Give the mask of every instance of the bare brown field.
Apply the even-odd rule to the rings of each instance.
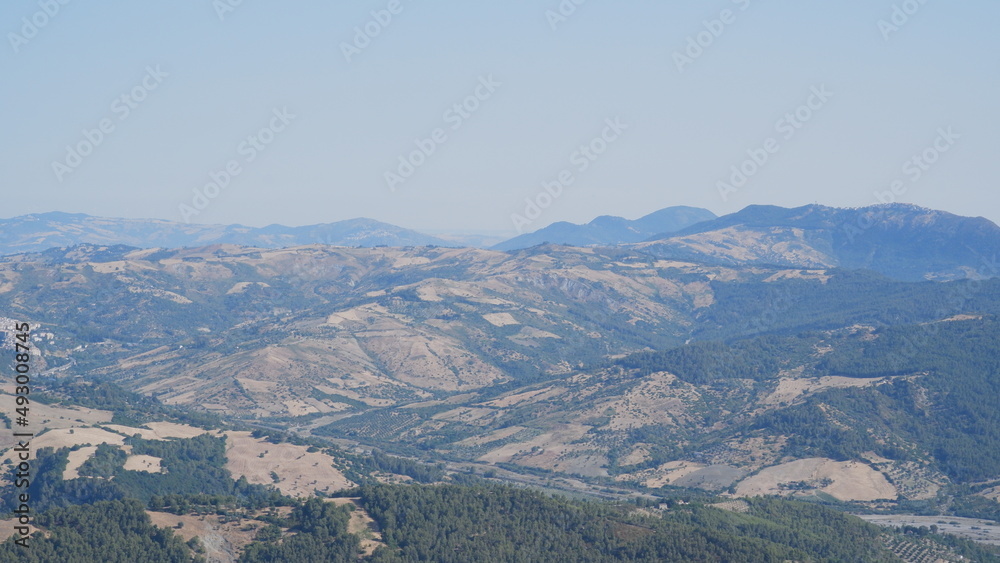
[[[113,416],[113,412],[79,407],[68,407],[38,403],[32,403],[31,408],[32,419],[33,429],[36,434],[40,434],[44,428],[53,429],[60,429],[80,427],[103,423],[110,422]],[[7,394],[14,391],[13,386],[5,385],[5,393],[0,394],[0,412],[13,413],[16,407],[14,395]],[[8,448],[17,444],[11,432],[2,432],[0,436],[0,449]]]
[[[937,322],[958,322],[974,320],[980,320],[984,317],[982,315],[964,314],[959,314],[943,319]]]
[[[521,324],[509,313],[490,313],[482,315],[483,319],[495,326],[500,327],[515,325]]]
[[[547,331],[542,330],[534,327],[526,326],[520,330],[518,334],[508,337],[513,340],[522,340],[545,339],[549,338],[554,339],[561,339],[562,337]]]
[[[649,469],[636,473],[619,475],[616,479],[620,481],[637,481],[650,488],[657,488],[667,485],[672,485],[683,479],[691,477],[709,468],[707,464],[679,460],[665,463],[654,469]]]
[[[153,525],[164,528],[168,528],[186,541],[197,535],[206,550],[206,560],[210,563],[235,563],[244,547],[252,541],[257,529],[265,524],[254,520],[246,520],[239,522],[222,523],[218,515],[181,515],[147,510]],[[183,523],[182,528],[177,527],[178,523]]]
[[[322,404],[318,407],[307,400],[293,399],[288,399],[280,402],[285,406],[285,411],[291,416],[303,416],[314,413],[325,413],[334,412],[334,409]]]
[[[1000,502],[1000,487],[994,487],[989,489],[988,489],[981,492],[980,495],[995,501]]]
[[[511,443],[499,447],[479,457],[478,461],[494,464],[500,462],[510,462],[531,467],[536,467],[591,476],[606,476],[609,461],[603,453],[586,444],[573,444],[589,431],[590,427],[578,424],[562,424],[548,431],[522,442]]]
[[[74,451],[69,452],[67,465],[63,473],[63,479],[68,480],[80,477],[78,470],[97,450],[97,446],[87,446]]]
[[[124,464],[124,470],[141,471],[151,473],[162,473],[161,460],[163,459],[152,456],[146,455],[129,455]]]
[[[232,286],[226,293],[228,295],[244,293],[249,287],[253,286],[257,286],[265,288],[271,287],[269,284],[261,282],[238,282]]]
[[[840,500],[872,501],[882,499],[895,499],[898,495],[896,488],[880,473],[867,464],[855,461],[839,462],[824,458],[808,458],[794,461],[766,468],[739,483],[736,490],[736,496],[782,495],[790,496],[818,491],[828,494]]]
[[[62,477],[67,480],[79,478],[78,470],[95,452],[98,444],[108,444],[121,447],[130,453],[124,443],[125,437],[138,434],[145,439],[164,440],[174,438],[188,438],[209,432],[209,431],[186,425],[168,422],[154,422],[146,424],[151,428],[139,428],[113,424],[101,424],[97,426],[85,425],[77,419],[71,420],[67,417],[77,414],[75,409],[56,408],[46,411],[50,413],[58,413],[62,415],[61,421],[68,426],[49,429],[31,440],[31,447],[35,449],[47,447],[55,449],[84,446],[69,453],[67,466]],[[161,471],[159,459],[151,456],[130,456],[126,461],[124,469],[157,472]],[[110,413],[88,409],[80,413],[99,423],[110,419]],[[0,460],[13,459],[14,453],[10,448],[6,450]],[[14,442],[2,444],[7,449],[17,443]],[[32,409],[36,412],[43,409]]]
[[[169,422],[151,422],[144,425],[149,428],[141,428],[119,425],[107,424],[101,425],[102,427],[127,436],[132,436],[138,433],[142,439],[151,440],[166,440],[174,438],[190,438],[208,433],[218,434],[218,431],[211,431],[187,425]]]
[[[35,450],[46,447],[57,449],[89,444],[90,446],[69,453],[69,463],[64,473],[64,479],[78,478],[77,470],[96,450],[96,446],[100,444],[110,444],[120,446],[124,445],[124,436],[95,427],[77,427],[52,429],[30,440],[30,447]],[[0,457],[0,462],[7,460],[15,461],[16,452],[10,448],[16,443],[7,445],[8,449]]]
[[[355,485],[333,466],[334,458],[319,452],[307,453],[307,447],[285,443],[281,444],[274,444],[252,437],[249,432],[226,432],[226,445],[227,467],[235,479],[244,475],[251,484],[273,484],[286,495],[297,497],[308,497],[313,495],[315,491],[332,492],[346,489]],[[272,472],[278,476],[278,483],[272,477]]]
[[[16,519],[0,519],[0,541],[4,541],[18,532],[14,528],[19,525]]]
[[[623,457],[618,460],[619,465],[624,467],[638,464],[644,462],[650,458],[650,452],[647,445],[640,444],[636,444],[628,455]]]
[[[191,438],[208,433],[218,433],[188,425],[162,421],[160,422],[152,422],[145,424],[158,436],[162,439],[177,438]]]
[[[817,280],[826,283],[831,277],[826,270],[782,270],[765,279],[766,283],[789,279]]]
[[[827,389],[857,387],[864,387],[881,383],[887,380],[887,378],[855,378],[840,376],[825,376],[817,378],[781,378],[774,392],[762,401],[762,404],[771,406],[786,403],[790,404],[796,400],[805,396],[814,394]]]
[[[348,525],[348,532],[357,535],[361,538],[361,548],[362,552],[365,556],[369,556],[380,546],[386,545],[382,542],[381,532],[380,534],[377,524],[371,517],[361,506],[358,498],[335,498],[328,501],[338,505],[350,505],[354,507]]]
[[[105,443],[120,446],[124,444],[124,438],[120,435],[97,428],[86,427],[68,428],[54,429],[32,439],[31,444],[32,449],[36,451],[41,448],[48,447],[56,449],[86,444],[96,445]],[[15,452],[9,450],[3,454],[3,459],[13,459]]]

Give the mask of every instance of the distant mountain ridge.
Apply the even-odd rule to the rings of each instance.
[[[369,247],[380,246],[434,246],[456,247],[456,243],[393,225],[363,218],[299,227],[272,225],[260,228],[237,225],[215,225],[189,224],[156,219],[134,219],[97,217],[84,214],[52,212],[0,220],[0,254],[5,255],[28,252],[39,252],[52,248],[75,246],[79,244],[123,245],[141,248],[172,248],[202,246],[214,244],[233,244],[266,248],[276,248],[314,244]]]
[[[733,214],[717,217],[711,211],[689,207],[668,207],[635,220],[603,215],[583,225],[561,222],[494,245],[490,250],[517,251],[547,243],[568,246],[619,247],[659,258],[725,266],[871,270],[894,279],[906,281],[939,280],[1000,276],[1000,227],[985,218],[971,218],[906,204],[892,204],[858,208],[839,208],[811,205],[791,209],[765,205],[753,205]],[[264,248],[283,248],[318,244],[352,247],[380,247],[436,246],[452,248],[489,243],[487,237],[441,235],[437,237],[366,218],[298,227],[274,225],[258,228],[239,225],[199,225],[153,219],[102,218],[87,215],[53,212],[0,220],[0,255],[38,252],[84,244],[141,248],[179,248],[226,244]]]
[[[1000,254],[1000,227],[985,218],[970,218],[907,204],[889,204],[849,209],[812,205],[792,209],[759,205],[750,206],[736,213],[698,224],[677,232],[658,236],[633,246],[638,250],[660,257],[732,265],[763,265],[796,268],[836,268],[873,270],[896,279],[911,281],[930,279],[940,280],[1000,276],[1000,269],[995,260]]]
[[[678,231],[718,217],[712,212],[705,209],[683,206],[675,206],[659,210],[635,220],[629,220],[622,217],[603,215],[583,225],[566,222],[558,222],[534,232],[523,234],[493,246],[492,250],[516,250],[530,247],[545,243],[561,244],[572,246],[607,246],[644,241],[654,236]]]

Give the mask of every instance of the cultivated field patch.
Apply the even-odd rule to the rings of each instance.
[[[896,488],[880,473],[867,464],[855,461],[839,462],[824,458],[807,458],[769,467],[737,484],[736,495],[742,497],[766,495],[806,496],[821,492],[843,501],[870,501],[882,499],[896,499],[898,495]]]
[[[273,484],[284,494],[296,497],[309,497],[316,491],[327,493],[349,488],[355,485],[334,467],[334,459],[324,453],[307,451],[307,447],[285,443],[275,444],[251,436],[249,432],[226,432],[226,466],[235,480],[244,475],[251,484]]]

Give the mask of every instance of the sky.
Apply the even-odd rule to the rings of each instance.
[[[207,223],[308,225],[365,216],[417,230],[515,234],[560,221],[585,222],[603,214],[635,218],[671,205],[697,205],[725,215],[752,204],[861,206],[896,200],[1000,222],[996,167],[1000,126],[1000,3],[989,0],[843,0],[835,2],[732,0],[681,2],[582,0],[270,2],[260,0],[126,1],[12,0],[0,3],[0,101],[4,130],[0,138],[0,217],[55,211]]]

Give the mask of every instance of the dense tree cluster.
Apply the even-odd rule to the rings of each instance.
[[[929,455],[941,470],[957,482],[973,482],[1000,478],[1000,413],[995,406],[1000,389],[1000,322],[987,318],[983,320],[888,328],[878,332],[876,338],[860,342],[845,342],[824,358],[817,368],[823,373],[859,377],[915,375],[870,388],[831,390],[808,399],[802,404],[767,415],[757,421],[757,427],[790,436],[789,453],[793,455],[822,455],[843,459],[857,458],[863,452],[874,451],[892,459],[918,459]],[[836,422],[831,422],[830,412],[836,413]]]
[[[545,496],[536,492],[497,486],[416,486],[404,487],[374,486],[361,489],[362,504],[378,523],[387,546],[376,552],[371,560],[383,562],[438,561],[444,562],[551,561],[773,561],[796,560],[842,561],[893,561],[878,541],[878,529],[828,509],[778,501],[761,501],[759,514],[741,515],[695,505],[666,513],[663,518],[646,517],[613,505],[569,501]]]
[[[781,370],[788,367],[805,354],[811,353],[815,339],[799,337],[793,338],[770,336],[763,336],[727,345],[720,342],[696,343],[659,352],[638,352],[619,360],[618,364],[627,369],[637,370],[641,376],[660,371],[673,373],[686,382],[701,385],[728,379],[742,379],[763,380],[776,378]]]
[[[140,503],[134,500],[108,501],[51,510],[36,517],[34,525],[45,530],[47,534],[36,534],[31,537],[27,548],[15,545],[12,538],[0,545],[0,563],[50,563],[55,562],[78,563],[185,563],[200,560],[178,536],[168,529],[153,526]]]
[[[115,476],[123,468],[128,456],[122,448],[108,444],[99,444],[95,452],[78,468],[77,473],[82,476],[108,478]]]
[[[361,556],[361,538],[348,530],[353,504],[340,505],[317,497],[297,504],[287,518],[264,514],[257,517],[265,523],[241,555],[240,563],[275,562],[296,563],[369,561],[387,563],[434,561],[455,563],[541,561],[574,562],[632,561],[636,562],[705,561],[776,562],[791,560],[824,562],[861,561],[874,563],[895,561],[884,540],[887,532],[853,517],[820,506],[775,499],[748,499],[748,514],[728,512],[698,504],[668,503],[670,508],[656,515],[656,502],[644,502],[645,510],[637,511],[635,506],[570,500],[547,496],[540,492],[495,485],[371,485],[349,492],[376,521],[383,544],[369,556]],[[37,516],[35,524],[45,532],[34,536],[29,550],[16,546],[12,539],[0,545],[0,561],[135,562],[175,562],[200,561],[195,542],[184,543],[169,530],[152,526],[139,501],[129,499],[50,509]],[[937,538],[930,529],[916,531],[970,559],[983,562],[1000,561],[997,553],[964,540]],[[153,497],[153,504],[187,509],[225,499],[203,495]]]
[[[889,280],[873,272],[832,270],[828,282],[820,284],[808,280],[792,279],[768,283],[752,282],[711,282],[715,303],[700,314],[694,336],[700,341],[717,340],[729,341],[761,334],[797,335],[805,331],[833,330],[859,324],[880,327],[910,325],[940,320],[951,315],[973,311],[988,314],[1000,314],[1000,280],[910,283]]]
[[[360,544],[360,540],[356,535],[348,533],[348,523],[350,511],[347,506],[338,506],[314,497],[294,510],[290,516],[290,528],[284,536],[276,526],[262,528],[263,533],[258,534],[257,542],[248,546],[240,558],[241,563],[286,562],[291,563],[299,562],[336,561],[357,561]]]

